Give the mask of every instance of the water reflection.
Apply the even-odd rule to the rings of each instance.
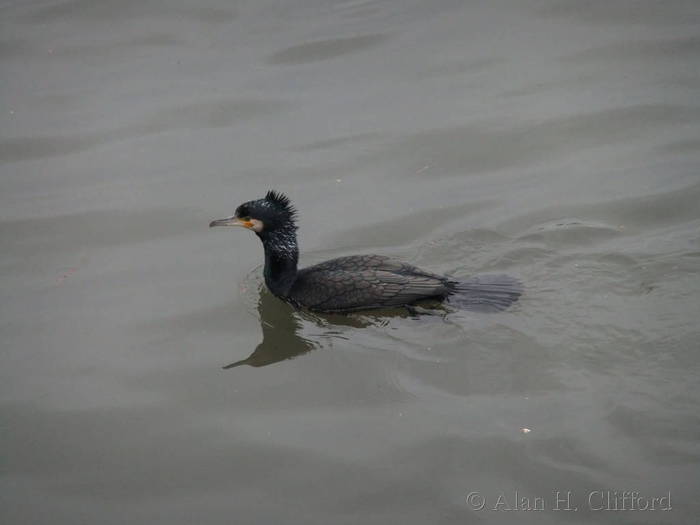
[[[351,337],[350,330],[357,328],[365,328],[369,326],[386,326],[392,318],[418,317],[424,313],[418,311],[410,312],[405,309],[392,309],[378,310],[370,314],[365,313],[341,314],[318,314],[306,311],[298,310],[273,296],[265,287],[261,285],[257,307],[262,333],[262,340],[247,358],[228,364],[222,368],[229,369],[244,365],[260,367],[269,365],[292,358],[329,345],[333,339],[347,339]]]
[[[243,365],[258,367],[265,366],[289,359],[308,352],[317,347],[315,343],[299,335],[302,325],[302,320],[293,307],[276,298],[266,290],[262,289],[259,298],[258,309],[263,339],[247,358],[234,362],[223,367],[225,370]]]

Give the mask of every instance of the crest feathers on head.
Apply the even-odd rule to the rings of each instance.
[[[280,192],[271,190],[266,193],[265,200],[279,207],[290,215],[290,218],[295,218],[297,213],[296,210],[287,196]]]

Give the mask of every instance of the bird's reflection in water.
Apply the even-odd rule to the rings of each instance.
[[[362,328],[370,326],[383,326],[389,323],[391,318],[411,316],[405,309],[397,309],[377,311],[376,315],[356,314],[318,314],[298,310],[273,296],[265,287],[261,287],[258,305],[258,310],[262,333],[262,341],[247,358],[234,362],[223,367],[227,369],[247,365],[254,367],[262,367],[295,357],[330,344],[333,339],[346,339],[348,334],[347,328]],[[320,328],[319,334],[310,334],[311,339],[300,335],[305,326]]]
[[[299,335],[298,331],[302,328],[302,320],[293,307],[276,298],[266,290],[261,290],[260,298],[258,304],[258,309],[262,332],[262,340],[255,349],[247,358],[232,363],[222,368],[228,369],[244,365],[260,367],[276,363],[308,352],[318,346],[311,341]]]

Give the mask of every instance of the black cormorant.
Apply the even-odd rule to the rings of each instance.
[[[212,221],[209,226],[239,226],[252,230],[262,241],[265,254],[264,276],[266,285],[275,296],[295,306],[319,312],[344,312],[391,307],[407,307],[423,299],[444,299],[463,308],[478,311],[502,311],[516,301],[523,291],[519,280],[506,275],[483,275],[464,280],[458,280],[426,271],[409,264],[381,255],[358,255],[342,257],[301,269],[297,268],[299,250],[297,242],[296,210],[285,195],[270,190],[264,198],[247,202],[238,207],[233,216]]]

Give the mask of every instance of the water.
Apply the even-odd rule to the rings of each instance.
[[[697,2],[543,0],[479,2],[362,1],[198,2],[60,0],[5,2],[1,9],[0,209],[2,513],[4,523],[504,523],[691,523],[700,512],[696,497],[700,483],[699,355],[700,229],[700,9]],[[261,290],[259,242],[246,231],[207,230],[207,223],[272,188],[287,192],[299,208],[303,263],[354,253],[392,254],[436,272],[464,275],[500,271],[521,277],[528,290],[516,308],[501,314],[315,316],[296,312]],[[637,511],[625,492],[639,492],[636,508],[656,497],[655,510]]]

